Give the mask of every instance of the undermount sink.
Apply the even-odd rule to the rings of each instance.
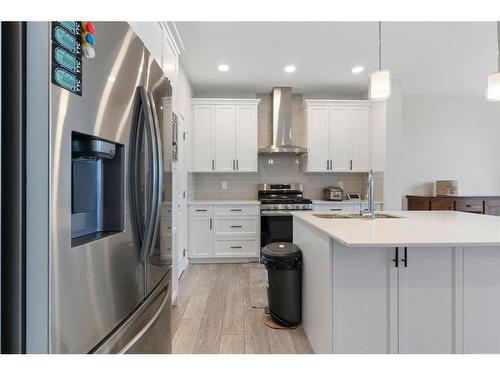
[[[370,219],[370,215],[368,214],[364,214],[362,215],[358,213],[347,213],[345,214],[314,214],[312,215],[319,218],[330,219]],[[400,218],[402,217],[398,216],[382,213],[375,213],[375,218],[377,219]]]

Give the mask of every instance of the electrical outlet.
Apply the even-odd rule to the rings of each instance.
[[[224,190],[228,189],[227,188],[227,182],[225,181],[224,180],[221,184],[221,188]]]
[[[343,188],[343,181],[339,181],[337,184],[337,186],[341,188],[342,190]]]

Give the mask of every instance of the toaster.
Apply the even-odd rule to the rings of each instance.
[[[323,191],[323,198],[324,200],[335,201],[342,201],[343,199],[343,189],[339,187],[333,186],[329,187],[326,187]]]

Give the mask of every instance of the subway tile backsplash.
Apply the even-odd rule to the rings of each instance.
[[[302,183],[304,187],[304,196],[311,199],[322,199],[324,187],[335,185],[343,181],[344,192],[360,192],[363,198],[366,194],[367,173],[304,173],[302,167],[302,160],[301,156],[281,155],[274,156],[260,155],[259,160],[259,171],[255,173],[189,173],[188,180],[188,200],[253,200],[257,198],[257,183]],[[377,201],[382,201],[383,183],[383,172],[375,172],[375,197]],[[227,182],[227,189],[222,189],[222,182]]]

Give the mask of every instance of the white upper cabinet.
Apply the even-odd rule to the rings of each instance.
[[[330,108],[327,106],[319,106],[310,108],[307,113],[307,119],[308,125],[307,134],[309,146],[308,161],[308,171],[312,171],[323,172],[329,170],[330,151],[329,132],[330,134],[329,125]]]
[[[258,161],[257,151],[258,135],[257,105],[238,105],[236,108],[236,137],[235,146],[236,171],[247,172],[257,171],[258,167],[257,165]]]
[[[365,101],[306,100],[308,145],[309,151],[305,165],[307,172],[365,172],[369,170],[371,157],[370,125],[370,103]]]
[[[193,155],[193,172],[252,172],[257,171],[257,131],[258,127],[257,114],[258,99],[192,99],[194,140]],[[209,114],[208,108],[212,109]]]
[[[236,135],[235,116],[235,105],[216,105],[215,110],[215,171],[228,172],[235,170],[235,139]]]
[[[193,162],[195,171],[213,171],[215,167],[214,163],[215,161],[215,105],[198,105],[193,107],[193,127],[194,131],[193,142]]]
[[[345,107],[334,107],[330,109],[330,135],[329,139],[330,143],[330,153],[329,157],[331,161],[331,171],[336,172],[348,172],[350,168],[349,147],[350,149],[349,126],[349,109]]]

